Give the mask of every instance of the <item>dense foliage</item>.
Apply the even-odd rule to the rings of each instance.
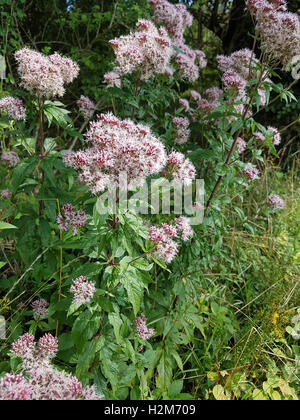
[[[299,318],[300,204],[298,163],[299,123],[300,14],[283,0],[247,0],[243,5],[241,18],[253,26],[243,38],[245,45],[235,47],[236,33],[230,33],[237,8],[236,2],[143,0],[29,2],[0,0],[2,48],[0,99],[1,176],[0,233],[1,258],[0,269],[0,399],[221,399],[298,399],[300,386]],[[189,192],[192,202],[183,214],[177,211],[175,191],[171,190],[169,212],[162,205],[170,183]],[[104,199],[116,198],[113,206],[103,211]],[[204,179],[204,191],[199,190],[196,180]],[[155,193],[161,201],[150,201]],[[151,211],[157,203],[159,211]]]

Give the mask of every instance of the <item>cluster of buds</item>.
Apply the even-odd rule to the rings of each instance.
[[[88,303],[93,297],[96,290],[95,285],[93,282],[87,280],[85,276],[80,276],[74,280],[70,288],[71,293],[74,293],[73,303],[79,305]]]
[[[85,224],[87,220],[86,216],[84,211],[74,211],[74,208],[72,204],[65,204],[62,208],[62,215],[59,215],[57,219],[57,223],[58,225],[60,230],[62,230],[67,231],[69,227],[72,227],[72,232],[75,236],[77,232],[79,227],[83,227]]]
[[[12,354],[22,357],[22,363],[21,374],[6,374],[0,381],[0,400],[101,400],[103,396],[98,394],[93,386],[89,386],[85,387],[78,381],[76,377],[61,370],[57,370],[51,362],[51,360],[56,354],[58,350],[58,340],[49,333],[45,334],[36,343],[33,335],[26,333],[13,343],[12,348]]]
[[[146,324],[147,319],[143,313],[140,316],[135,319],[133,323],[134,323],[138,336],[143,340],[148,340],[154,333],[154,329],[148,328]]]
[[[78,76],[79,68],[77,64],[69,58],[64,57],[57,53],[47,56],[39,52],[24,48],[15,53],[15,58],[18,64],[17,68],[21,81],[20,85],[27,90],[36,96],[49,98],[64,95],[65,89],[64,85],[70,83]]]
[[[169,225],[164,222],[160,228],[155,226],[151,226],[148,230],[149,240],[153,242],[154,246],[154,250],[153,253],[156,258],[161,259],[165,262],[169,263],[175,258],[177,254],[179,249],[178,244],[174,239],[181,236],[182,240],[186,241],[190,239],[194,232],[189,223],[189,219],[183,216],[174,219],[174,225]]]
[[[123,36],[109,41],[115,52],[117,65],[112,74],[106,74],[105,80],[109,81],[110,85],[119,85],[118,79],[115,74],[120,75],[130,73],[134,71],[139,71],[142,80],[146,80],[155,73],[161,74],[165,73],[166,68],[170,60],[172,54],[171,41],[166,30],[162,27],[157,29],[152,22],[141,18],[137,23],[137,31],[133,32],[129,35]]]
[[[10,96],[6,96],[0,100],[0,111],[7,113],[12,119],[17,120],[25,120],[26,118],[26,111],[23,105],[23,104],[22,100],[18,98],[14,98]]]

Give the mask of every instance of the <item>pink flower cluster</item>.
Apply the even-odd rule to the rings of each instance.
[[[110,113],[98,115],[98,121],[90,123],[90,128],[86,135],[86,142],[92,144],[92,147],[83,151],[74,152],[65,154],[63,159],[66,165],[74,168],[80,172],[79,179],[89,187],[92,193],[96,194],[103,191],[109,186],[122,187],[122,180],[120,176],[126,175],[128,188],[130,188],[143,185],[146,178],[150,175],[159,173],[163,168],[167,162],[167,158],[164,146],[158,139],[153,136],[149,128],[141,124],[135,124],[130,120],[126,120],[122,121]]]
[[[26,111],[23,105],[23,104],[22,100],[18,98],[14,98],[10,96],[6,96],[0,100],[0,111],[7,113],[9,116],[15,120],[25,120],[26,118]]]
[[[90,119],[93,115],[95,109],[95,105],[88,97],[81,95],[80,99],[77,100],[77,104],[79,107],[79,111],[83,114],[85,119]]]
[[[147,319],[143,313],[141,315],[134,320],[133,324],[135,325],[138,336],[143,340],[148,340],[154,333],[154,329],[148,328],[146,324]]]
[[[78,228],[79,227],[83,227],[85,224],[87,220],[86,216],[84,211],[74,211],[74,208],[72,204],[65,204],[62,208],[62,215],[59,215],[57,219],[57,223],[59,227],[60,231],[61,230],[67,231],[69,227],[72,227],[72,231],[73,235],[76,235]]]
[[[256,30],[261,38],[261,48],[269,57],[274,63],[281,63],[284,70],[288,70],[292,61],[295,56],[299,55],[300,47],[300,16],[296,13],[291,13],[287,11],[287,5],[285,0],[247,0],[246,3],[251,15],[255,17],[256,21]]]
[[[247,144],[244,140],[243,138],[239,137],[238,136],[236,143],[236,150],[238,154],[239,154],[243,153],[247,146]]]
[[[258,178],[259,176],[259,172],[257,168],[256,167],[248,166],[243,170],[243,173],[248,180],[251,181],[252,181]]]
[[[40,97],[44,97],[48,98],[58,96],[63,96],[65,91],[64,84],[69,84],[78,76],[79,70],[78,65],[69,58],[63,57],[57,53],[47,56],[41,53],[25,48],[23,48],[15,53],[15,58],[18,65],[18,72],[21,79],[21,86],[32,93]]]
[[[179,216],[181,217],[174,219],[175,225],[169,225],[164,222],[160,228],[153,226],[149,227],[148,232],[148,239],[155,244],[154,256],[159,259],[162,259],[164,262],[169,263],[174,259],[178,252],[178,245],[173,238],[178,238],[179,234],[183,241],[187,241],[193,234],[193,230],[190,225],[189,219],[183,216]]]
[[[246,94],[245,90],[247,83],[250,79],[258,79],[259,75],[259,71],[257,67],[259,63],[254,53],[246,48],[235,52],[228,56],[221,55],[217,56],[218,66],[219,70],[223,73],[223,82],[225,90],[235,94],[237,100],[242,99]],[[264,88],[260,86],[258,90],[258,93],[260,97],[260,103],[263,107],[266,103],[266,93]],[[272,82],[265,73],[262,78],[262,82]]]
[[[104,75],[104,81],[107,85],[107,87],[116,87],[121,88],[121,81],[120,74],[115,71],[112,71],[105,74]]]
[[[181,216],[179,218],[175,218],[174,221],[177,229],[181,235],[183,241],[185,241],[189,240],[192,235],[193,237],[193,230],[190,225],[189,220],[187,217]]]
[[[184,4],[172,4],[165,0],[148,0],[152,7],[154,11],[154,19],[156,23],[164,25],[172,37],[174,41],[178,43],[183,41],[183,34],[186,27],[190,27],[192,25],[193,19],[192,15],[188,12]]]
[[[46,317],[48,313],[48,309],[47,309],[49,305],[47,301],[43,299],[36,299],[31,305],[32,308],[35,316],[36,318],[41,319]]]
[[[80,276],[74,280],[70,288],[70,292],[75,294],[74,295],[73,302],[74,303],[79,305],[88,303],[93,297],[96,290],[95,285],[93,282],[87,280],[85,276]]]
[[[154,19],[156,23],[164,25],[168,31],[176,47],[181,50],[175,54],[175,60],[184,79],[192,82],[198,79],[199,75],[199,70],[205,67],[207,63],[204,53],[200,50],[193,50],[185,45],[184,36],[184,31],[186,27],[190,27],[192,25],[193,19],[192,15],[188,12],[186,7],[184,4],[180,3],[174,5],[165,0],[148,0],[154,11]]]
[[[168,161],[169,169],[170,173],[175,181],[180,184],[187,186],[191,185],[192,181],[196,178],[196,170],[192,162],[181,153],[173,151],[168,157]]]
[[[103,397],[98,394],[93,386],[84,387],[74,376],[65,372],[55,368],[50,359],[56,354],[58,347],[58,340],[49,333],[39,339],[36,344],[33,336],[29,334],[25,334],[12,344],[12,353],[22,357],[22,374],[6,374],[0,381],[0,400],[99,400]]]
[[[267,202],[268,206],[269,206],[274,210],[279,209],[283,209],[284,207],[284,202],[278,195],[274,194],[270,195],[269,196]]]
[[[247,84],[245,80],[237,73],[229,70],[224,73],[223,76],[222,80],[224,87],[227,92],[229,92],[230,96],[234,96],[236,100],[239,100],[244,98],[245,94],[245,89]]]
[[[281,142],[281,136],[277,128],[276,128],[269,126],[268,125],[267,130],[272,133],[271,134],[272,141],[274,145],[279,145]]]
[[[176,134],[175,143],[179,144],[183,144],[187,142],[190,135],[189,125],[190,123],[188,118],[184,117],[174,117],[173,119],[173,123],[176,128],[177,133]]]
[[[277,128],[276,128],[269,126],[268,125],[267,129],[273,144],[275,145],[279,145],[281,142],[281,136]],[[258,131],[255,131],[253,134],[256,139],[263,142],[267,139],[266,138],[264,134]]]
[[[179,104],[182,105],[185,109],[185,111],[188,111],[190,107],[189,102],[189,101],[183,98],[182,98],[180,99],[179,100]]]
[[[3,152],[1,156],[1,160],[6,163],[7,163],[9,167],[14,167],[19,163],[20,159],[18,155],[15,152],[11,151],[9,152]]]
[[[205,123],[205,117],[212,111],[217,107],[220,105],[220,96],[223,92],[222,90],[217,87],[213,87],[204,91],[203,95],[203,99],[199,92],[192,90],[191,89],[190,94],[192,98],[197,104],[197,111],[200,115],[202,117],[200,118],[204,120]]]
[[[6,198],[8,198],[12,196],[12,194],[8,189],[4,189],[3,191],[2,189],[1,196],[1,197]]]
[[[140,71],[141,80],[146,80],[155,73],[164,74],[172,54],[171,41],[166,31],[163,27],[157,29],[152,22],[141,18],[137,23],[137,31],[125,36],[109,41],[115,52],[117,66],[114,70],[115,73],[122,74],[132,73],[134,71]]]

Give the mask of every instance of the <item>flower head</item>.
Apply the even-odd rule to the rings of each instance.
[[[85,276],[80,276],[74,280],[70,288],[70,292],[74,293],[73,303],[78,304],[85,304],[89,302],[93,297],[96,290],[95,285],[93,282],[87,280]]]
[[[272,194],[268,196],[267,204],[274,210],[279,209],[283,209],[284,207],[284,202],[279,196],[275,194]]]
[[[90,128],[85,136],[86,142],[92,146],[84,151],[68,153],[64,156],[64,161],[66,165],[74,168],[80,172],[79,179],[88,186],[91,191],[95,194],[103,191],[108,187],[118,187],[123,188],[122,183],[127,176],[127,187],[130,188],[143,185],[146,178],[150,175],[159,173],[164,168],[167,159],[165,149],[161,141],[154,137],[148,127],[141,124],[136,124],[130,120],[120,120],[111,113],[98,115],[98,121],[90,123]]]
[[[48,98],[58,96],[63,96],[65,91],[64,84],[70,83],[77,77],[79,70],[78,66],[71,59],[63,57],[56,53],[50,56],[47,56],[39,52],[24,48],[15,53],[15,58],[19,67],[17,67],[21,81],[20,85],[33,94],[39,96]]]
[[[19,156],[15,152],[11,151],[12,152],[3,152],[1,156],[1,160],[6,163],[7,163],[9,167],[14,167],[18,164],[20,160]]]
[[[247,166],[243,171],[244,174],[249,181],[252,181],[258,178],[259,176],[259,171],[256,167],[248,166]]]
[[[0,111],[2,111],[6,113],[12,118],[15,120],[25,120],[26,118],[26,111],[24,107],[21,99],[10,97],[12,96],[6,96],[0,100]]]
[[[84,226],[87,220],[85,213],[86,212],[80,211],[74,211],[74,208],[72,204],[65,204],[62,208],[62,214],[58,216],[57,221],[60,230],[62,230],[67,231],[69,227],[72,227],[72,231],[73,235],[76,235],[78,228]]]
[[[134,322],[133,322],[136,328],[137,333],[142,340],[148,340],[154,333],[154,329],[149,329],[146,325],[146,323],[147,319],[143,313],[141,315],[134,320]]]
[[[37,299],[39,300],[35,300],[31,305],[32,308],[35,316],[36,318],[41,319],[46,317],[48,313],[48,309],[47,309],[49,305],[47,301],[43,299]]]
[[[12,194],[8,189],[4,189],[3,191],[2,189],[1,196],[1,197],[6,198],[8,198],[12,196]]]
[[[196,170],[194,166],[189,159],[185,157],[182,153],[176,152],[172,152],[168,158],[169,167],[172,175],[174,179],[177,183],[182,184],[187,186],[190,185],[195,178],[196,174]]]
[[[147,80],[154,73],[164,74],[172,54],[171,41],[166,31],[162,28],[157,29],[153,23],[145,19],[141,19],[136,23],[137,31],[133,32],[129,35],[123,36],[109,41],[115,52],[117,65],[116,69],[118,74],[124,74],[131,73],[134,71],[140,71],[141,79]],[[111,73],[108,78],[111,79]]]
[[[95,105],[88,97],[81,95],[80,99],[78,100],[77,101],[77,105],[79,105],[79,111],[83,114],[85,119],[88,119],[92,117],[95,109]]]

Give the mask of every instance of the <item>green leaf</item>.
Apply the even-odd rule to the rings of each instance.
[[[228,399],[225,394],[224,391],[224,389],[222,385],[215,385],[213,389],[213,394],[216,400],[226,400]]]
[[[168,388],[168,394],[170,397],[174,397],[180,393],[183,387],[183,380],[177,380],[173,382],[172,383]]]
[[[158,375],[156,379],[156,384],[158,388],[162,391],[166,391],[167,389],[170,385],[172,378],[172,365],[169,356],[168,356],[166,351],[163,351],[158,365],[157,368]]]
[[[111,325],[113,326],[116,339],[117,343],[120,343],[121,336],[120,333],[120,329],[123,323],[123,322],[120,317],[120,314],[115,312],[111,313],[109,313],[108,318]]]
[[[11,229],[18,229],[17,227],[9,223],[4,222],[0,221],[0,230]]]
[[[140,309],[142,299],[144,291],[145,286],[143,282],[139,279],[131,275],[130,273],[126,272],[124,280],[122,281],[123,285],[127,292],[128,298],[133,307],[134,313],[136,315],[137,315]]]

